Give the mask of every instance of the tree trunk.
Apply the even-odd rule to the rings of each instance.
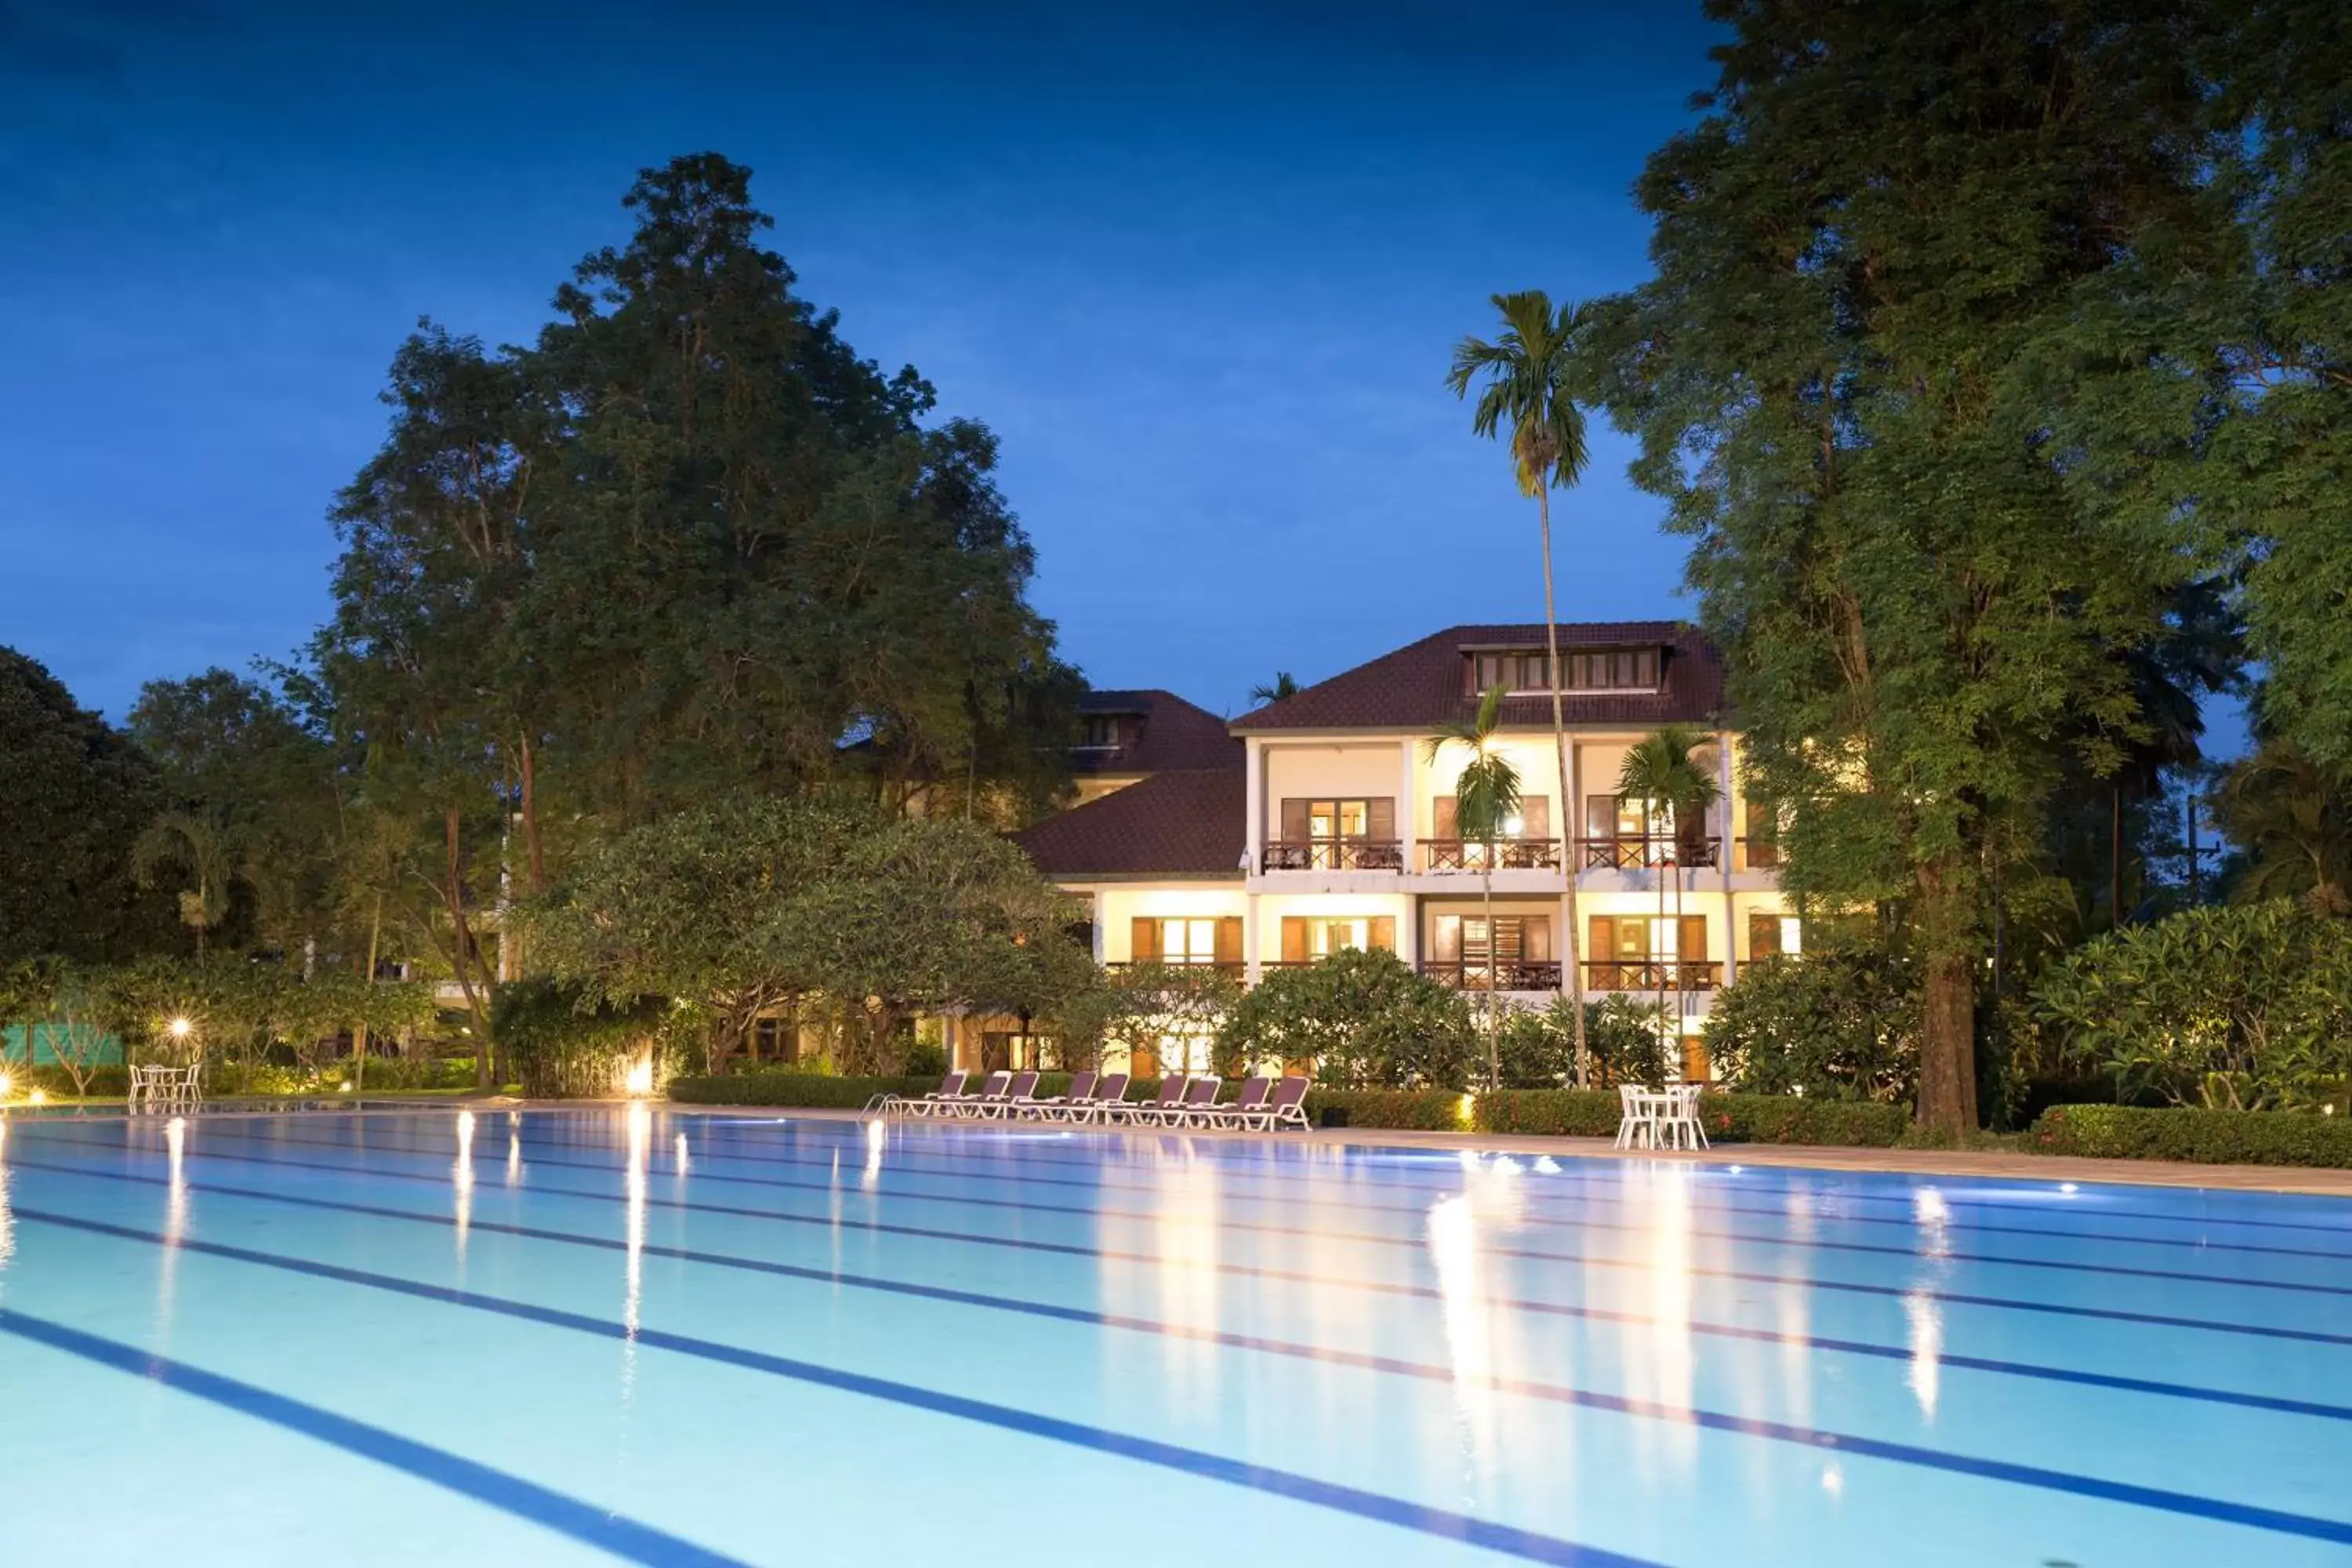
[[[544,854],[538,816],[535,781],[535,746],[527,732],[519,742],[518,756],[520,773],[520,811],[526,841],[530,892],[535,895],[546,892],[547,885]]]
[[[1491,839],[1486,842],[1485,860],[1482,869],[1482,887],[1485,910],[1487,961],[1486,964],[1488,1089],[1500,1089],[1498,1031],[1499,1016],[1496,1011],[1497,934],[1494,921],[1491,876],[1495,845]]]
[[[378,891],[373,902],[369,940],[366,952],[365,985],[372,988],[375,984],[383,908],[383,895]],[[369,1041],[368,1025],[363,1018],[354,1031],[352,1081],[354,1094],[363,1089],[363,1076]]]
[[[463,884],[459,808],[451,805],[445,812],[446,886],[443,890],[453,922],[452,965],[466,1001],[474,1033],[478,1087],[492,1087],[491,1047],[482,1001],[470,976],[470,934],[463,906]]]
[[[2110,879],[2110,929],[2117,929],[2124,923],[2124,834],[2121,788],[2118,781],[2111,786]]]
[[[1579,1089],[1590,1088],[1590,1058],[1586,1025],[1577,894],[1579,869],[1576,852],[1579,802],[1570,799],[1571,784],[1565,727],[1555,603],[1548,482],[1538,492],[1547,639],[1553,726],[1560,801],[1565,903],[1564,976],[1572,1011],[1575,1082]]]
[[[1978,1122],[1974,1043],[1976,964],[1972,931],[1972,894],[1962,861],[1924,863],[1916,873],[1919,895],[1916,917],[1927,944],[1919,1091],[1915,1117],[1921,1127],[1953,1134],[1975,1131]]]

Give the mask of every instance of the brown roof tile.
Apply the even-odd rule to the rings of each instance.
[[[1448,628],[1244,715],[1231,726],[1236,731],[1260,732],[1287,730],[1420,729],[1475,712],[1475,699],[1467,689],[1463,659],[1467,651],[1545,647],[1546,628],[1540,625],[1462,626]],[[1570,695],[1563,700],[1570,724],[1654,725],[1677,721],[1705,723],[1718,720],[1725,707],[1722,661],[1717,649],[1695,628],[1680,622],[1563,623],[1558,629],[1562,653],[1636,647],[1665,649],[1660,691]],[[1549,695],[1507,698],[1502,720],[1510,728],[1549,728],[1551,719]]]
[[[1172,770],[1242,769],[1246,762],[1242,742],[1229,732],[1226,720],[1164,689],[1149,689],[1126,690],[1090,690],[1079,700],[1081,714],[1138,715],[1140,733],[1114,748],[1079,748],[1073,752],[1073,770],[1082,776],[1155,773]]]
[[[1233,767],[1161,772],[1095,800],[1055,815],[1013,836],[1045,876],[1058,880],[1169,876],[1239,878],[1244,847],[1245,788],[1244,773]]]

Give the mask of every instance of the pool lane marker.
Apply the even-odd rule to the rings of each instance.
[[[2352,1348],[2352,1333],[1979,1295],[1940,1289],[1885,1285],[1688,1265],[1678,1271],[1696,1277],[1886,1299],[1932,1300],[1938,1303]],[[1203,1270],[1235,1277],[1436,1300],[1443,1293],[1428,1286],[1326,1275],[1230,1262],[1205,1262],[1025,1238],[899,1226],[882,1222],[701,1205],[720,1212],[827,1230],[846,1230],[1086,1258]],[[192,1190],[434,1225],[455,1226],[447,1216],[210,1183],[188,1183]],[[438,1187],[446,1178],[413,1172],[374,1171],[320,1163],[192,1152],[187,1157],[320,1171]],[[16,1168],[158,1186],[169,1184],[164,1178],[16,1158],[8,1163]],[[540,1239],[588,1241],[572,1234],[472,1218],[472,1229]],[[1573,1305],[1523,1298],[1498,1298],[1496,1304],[1533,1313],[1576,1317],[1591,1310]],[[530,1193],[609,1205],[628,1202],[624,1194],[580,1193],[562,1188],[531,1187]],[[1584,1256],[1575,1262],[1631,1271],[1655,1272],[1658,1266],[1640,1260]],[[720,1255],[677,1254],[716,1260]]]
[[[1746,1236],[1740,1233],[1694,1229],[1685,1233],[1693,1237],[1748,1242],[1798,1250],[1889,1257],[1937,1262],[1965,1262],[2058,1273],[2184,1283],[2217,1288],[2352,1299],[2352,1286],[2247,1278],[2118,1265],[2082,1263],[1953,1251],[1924,1253],[1913,1248],[1854,1242]],[[964,1233],[649,1195],[639,1200],[647,1206],[678,1212],[703,1213],[789,1224],[856,1227],[894,1234],[965,1241],[986,1239]],[[411,1172],[374,1170],[352,1164],[189,1148],[186,1158],[325,1171],[349,1176],[438,1182],[441,1178]],[[1480,1249],[1488,1254],[1550,1263],[1607,1264],[1589,1254],[1489,1245]],[[971,1197],[927,1199],[1011,1210],[1045,1209],[1059,1213],[1076,1212],[1023,1201]],[[617,1194],[542,1184],[529,1189],[539,1194],[602,1202],[620,1201]],[[1333,1238],[1419,1247],[1417,1240],[1327,1231],[1313,1233]],[[1650,1227],[1595,1220],[1589,1228],[1639,1236]],[[836,1185],[810,1184],[809,1191],[830,1193],[845,1191]],[[152,1159],[153,1151],[124,1149]]]
[[[148,1381],[317,1441],[536,1524],[624,1560],[663,1568],[751,1568],[749,1563],[454,1453],[268,1389],[43,1318],[0,1307],[0,1332]]]
[[[1949,1230],[2180,1249],[2204,1254],[2231,1252],[2346,1263],[2346,1252],[2195,1238],[2137,1237],[2115,1233],[1954,1221]],[[458,1145],[451,1139],[444,1146],[416,1142],[401,1144],[303,1137],[276,1130],[263,1135],[245,1128],[206,1127],[205,1134],[267,1147],[291,1145],[420,1159],[454,1156]],[[983,1196],[973,1193],[919,1193],[898,1186],[885,1194],[918,1201],[1026,1209],[1038,1212],[1156,1220],[1164,1216],[1140,1211]],[[899,1163],[884,1174],[939,1181],[963,1174],[999,1183],[1044,1184],[1150,1194],[1165,1189],[1132,1183],[1086,1184],[1055,1177],[939,1171]],[[1223,1218],[1211,1222],[1222,1228],[1294,1236],[1307,1235],[1382,1244],[1420,1246],[1420,1238]],[[835,1184],[710,1172],[706,1164],[695,1173],[706,1183],[830,1193],[843,1190]],[[706,1149],[697,1153],[697,1161],[828,1171],[832,1159],[758,1157]],[[1643,1226],[1613,1221],[1541,1215],[1516,1216],[1513,1224],[1553,1229],[1641,1232]],[[543,1167],[623,1176],[625,1167],[604,1161],[567,1159],[535,1152],[528,1157]],[[1858,1245],[1813,1242],[1790,1236],[1708,1230],[1693,1235],[1790,1247]],[[1916,1220],[1876,1215],[1812,1215],[1827,1223],[1919,1229]],[[1696,1201],[1694,1210],[1787,1219],[1786,1211],[1768,1207]],[[1368,1203],[1345,1200],[1334,1206],[1422,1217],[1428,1205]],[[1482,1250],[1543,1260],[1581,1260],[1581,1255],[1488,1246]],[[586,1152],[581,1144],[518,1136],[509,1131],[508,1139],[529,1149],[544,1148]],[[507,1143],[483,1143],[473,1153],[477,1163],[504,1161]],[[1230,1193],[1240,1203],[1280,1205],[1291,1199]],[[1914,1250],[1916,1257],[1976,1256]],[[1576,1202],[1604,1202],[1595,1197],[1570,1199]]]
[[[39,1222],[242,1262],[621,1341],[964,1419],[1202,1476],[1539,1562],[1583,1565],[1635,1564],[1638,1561],[1530,1531],[1185,1447],[693,1336],[627,1324],[519,1300],[257,1250],[40,1212]],[[2351,1546],[2352,1522],[1773,1421],[1584,1390],[1553,1387],[1549,1397],[1579,1407],[1886,1461]],[[20,1220],[37,1212],[17,1209]]]
[[[1659,1568],[1664,1565],[1503,1523],[1139,1436],[716,1342],[394,1277],[92,1222],[78,1222],[82,1229],[308,1275],[678,1354],[1114,1456],[1558,1568]],[[749,1568],[744,1563],[447,1452],[263,1388],[44,1320],[0,1308],[0,1331],[152,1380],[398,1468],[639,1563],[689,1568]]]

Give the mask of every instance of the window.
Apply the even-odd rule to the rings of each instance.
[[[1562,690],[1571,692],[1658,689],[1663,651],[1657,648],[1568,651],[1561,654]],[[1514,694],[1549,691],[1549,658],[1545,653],[1486,652],[1471,655],[1467,662],[1473,695],[1499,684]]]
[[[1745,867],[1754,869],[1776,868],[1780,863],[1777,814],[1770,808],[1751,798],[1744,803],[1745,839]]]
[[[1120,721],[1118,715],[1089,715],[1085,718],[1082,745],[1088,749],[1116,749],[1120,742]]]
[[[1238,965],[1243,960],[1243,919],[1238,916],[1207,917],[1135,917],[1130,927],[1131,958],[1136,963],[1160,963],[1173,965],[1200,964]]]
[[[1493,918],[1491,935],[1486,916],[1442,914],[1436,917],[1433,937],[1433,955],[1440,963],[1480,969],[1491,961],[1502,963],[1548,963],[1551,956],[1549,915],[1499,915]]]
[[[1749,953],[1752,960],[1760,961],[1801,952],[1801,942],[1799,919],[1776,911],[1751,911],[1748,917]]]
[[[1286,917],[1282,921],[1283,963],[1310,963],[1325,959],[1344,949],[1394,951],[1394,919],[1388,916],[1351,917]]]
[[[1360,839],[1388,840],[1396,837],[1394,797],[1370,797],[1352,799],[1314,799],[1285,798],[1281,804],[1281,838],[1290,842]]]

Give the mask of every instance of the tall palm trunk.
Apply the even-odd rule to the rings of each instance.
[[[374,898],[366,954],[365,984],[372,988],[374,984],[380,942],[383,895],[379,891]],[[369,1027],[363,1018],[355,1028],[352,1071],[352,1084],[355,1094],[363,1089],[363,1075],[369,1043]]]
[[[1666,1006],[1666,967],[1661,952],[1668,944],[1660,941],[1660,937],[1672,936],[1674,952],[1672,960],[1678,977],[1679,972],[1679,930],[1666,928],[1665,866],[1660,860],[1654,847],[1658,842],[1655,813],[1648,817],[1649,835],[1644,854],[1650,858],[1658,898],[1658,924],[1648,945],[1651,955],[1658,997],[1658,1011],[1662,1023],[1668,1016]]]
[[[1491,1089],[1500,1089],[1498,1027],[1499,1016],[1496,1010],[1497,970],[1497,937],[1492,901],[1492,865],[1495,850],[1494,840],[1486,841],[1485,859],[1482,868],[1482,889],[1484,901],[1486,942],[1487,1038],[1488,1073],[1487,1087]]]
[[[1572,1015],[1575,1083],[1580,1089],[1590,1087],[1590,1059],[1586,1026],[1577,893],[1576,817],[1579,803],[1572,799],[1557,626],[1548,486],[1538,489],[1539,511],[1550,698],[1561,810],[1565,881],[1565,974]]]
[[[454,972],[460,986],[475,1033],[478,1087],[490,1087],[493,1081],[491,1055],[486,1013],[470,972],[471,932],[464,913],[460,821],[460,810],[453,805],[445,810],[446,886],[444,891],[453,925],[452,952]]]

